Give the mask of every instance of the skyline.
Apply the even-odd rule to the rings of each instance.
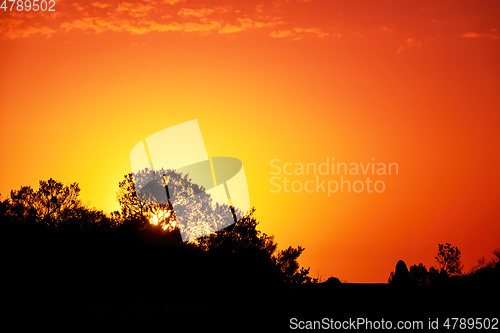
[[[413,3],[385,0],[381,6],[369,1],[275,1],[269,4],[253,1],[192,1],[171,0],[75,2],[56,1],[55,12],[8,13],[0,10],[0,146],[1,166],[0,191],[2,200],[13,190],[51,177],[65,183],[79,182],[83,201],[107,212],[119,209],[115,198],[119,183],[130,170],[130,151],[138,141],[162,129],[197,118],[209,156],[232,156],[244,162],[251,202],[263,232],[274,235],[280,248],[300,245],[306,248],[299,261],[302,266],[311,267],[311,276],[334,276],[350,282],[385,282],[398,259],[413,264],[433,265],[438,243],[450,242],[460,248],[466,271],[500,245],[500,227],[498,210],[500,122],[500,6],[497,2],[429,1]],[[278,159],[283,163],[323,163],[328,156],[345,163],[381,162],[398,164],[398,174],[384,177],[385,188],[382,193],[292,193],[273,193],[271,160]],[[295,174],[292,180],[311,180]]]

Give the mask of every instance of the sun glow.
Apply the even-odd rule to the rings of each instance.
[[[161,210],[154,214],[153,214],[149,221],[151,225],[160,226],[161,226],[162,230],[172,230],[176,228],[177,227],[177,223],[175,219],[175,217],[171,217],[171,211],[169,210]]]

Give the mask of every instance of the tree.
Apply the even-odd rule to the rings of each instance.
[[[119,183],[119,190],[117,194],[117,200],[120,204],[122,217],[126,221],[135,221],[143,228],[151,223],[159,226],[165,230],[179,232],[179,223],[182,223],[181,232],[185,239],[191,239],[219,229],[228,222],[226,213],[226,219],[223,218],[224,212],[230,212],[231,210],[228,204],[224,205],[212,204],[212,198],[203,187],[191,181],[189,174],[183,174],[170,170],[151,170],[147,169],[126,175],[124,180]],[[232,223],[233,216],[229,215]]]
[[[313,279],[309,276],[309,272],[310,268],[304,269],[306,268],[300,266],[297,260],[298,258],[305,249],[299,245],[296,249],[291,246],[286,249],[281,251],[275,256],[275,260],[278,267],[279,267],[283,277],[283,282],[291,284],[301,284],[308,283],[317,282],[317,279]]]
[[[232,225],[217,232],[198,239],[197,246],[208,252],[212,252],[239,255],[247,253],[251,254],[253,258],[258,258],[263,264],[268,265],[268,269],[277,273],[281,282],[287,284],[299,284],[317,282],[317,279],[312,279],[309,275],[309,268],[305,269],[298,264],[297,259],[304,250],[300,245],[296,248],[290,247],[284,250],[278,251],[276,242],[274,242],[274,236],[263,233],[257,229],[259,223],[254,216],[255,209],[251,209],[243,218],[237,221]]]
[[[83,204],[79,198],[80,189],[78,183],[73,183],[69,185],[64,184],[51,178],[46,181],[39,181],[39,189],[35,190],[29,186],[23,186],[18,190],[12,190],[9,198],[3,201],[0,206],[2,218],[11,222],[35,224],[45,227],[61,230],[62,229],[83,229],[94,228],[105,229],[114,228],[116,221],[111,217],[109,217],[102,211],[90,208]]]
[[[480,258],[477,263],[466,275],[467,279],[478,280],[483,282],[492,281],[500,281],[500,249],[496,249],[491,253],[495,256],[490,260],[486,261],[485,257]]]
[[[417,264],[419,265],[411,265],[409,269],[410,279],[420,286],[425,286],[429,285],[429,273],[426,267],[421,263]]]
[[[403,260],[399,260],[396,265],[395,270],[395,272],[391,272],[387,283],[397,286],[405,286],[409,285],[410,280],[409,276],[409,272],[406,264]]]
[[[181,174],[171,170],[163,170],[152,171],[146,168],[142,171],[126,175],[124,180],[119,184],[120,189],[117,195],[117,199],[121,207],[121,214],[125,220],[140,220],[143,228],[152,222],[155,216],[164,212],[158,220],[158,224],[164,229],[173,232],[179,232],[177,217],[181,215],[186,219],[182,223],[180,232],[192,235],[205,235],[189,243],[194,247],[201,250],[207,255],[227,259],[232,262],[232,270],[244,271],[249,280],[251,275],[255,274],[272,279],[278,275],[281,282],[295,284],[317,282],[309,276],[309,268],[301,268],[297,261],[304,248],[300,246],[296,248],[290,247],[284,250],[278,251],[274,236],[270,236],[257,229],[258,222],[254,216],[255,209],[251,209],[244,217],[227,226],[227,213],[230,209],[234,212],[234,208],[227,205],[213,205],[211,197],[202,186],[193,183],[188,174]],[[164,228],[171,224],[173,228]],[[255,271],[251,274],[250,267]]]
[[[434,258],[436,259],[441,270],[447,272],[451,276],[456,275],[460,275],[462,270],[463,266],[461,262],[461,252],[456,246],[452,246],[449,242],[445,244],[438,244],[438,255]]]
[[[80,189],[77,183],[66,185],[51,178],[48,181],[39,181],[39,189],[35,190],[28,186],[24,186],[17,190],[12,190],[10,196],[12,213],[18,218],[22,218],[47,225],[52,224],[56,226],[59,224],[78,217],[78,209],[83,207],[79,197]]]
[[[101,211],[83,205],[79,197],[80,189],[77,183],[66,185],[52,179],[41,181],[39,189],[35,190],[28,186],[12,191],[10,197],[0,202],[0,214],[4,230],[15,233],[22,239],[23,230],[41,230],[54,229],[70,233],[57,233],[61,242],[69,235],[87,245],[95,241],[104,239],[112,234],[110,241],[104,243],[106,248],[112,247],[113,241],[117,244],[129,244],[136,256],[141,251],[147,252],[150,247],[162,250],[153,252],[159,259],[160,253],[170,258],[169,263],[185,270],[192,265],[189,260],[196,261],[201,265],[215,264],[209,271],[214,272],[214,277],[223,276],[222,283],[229,276],[233,276],[235,281],[251,285],[266,286],[278,283],[297,284],[317,282],[309,276],[309,268],[299,267],[298,258],[305,249],[300,246],[278,250],[274,237],[257,230],[258,222],[254,215],[255,208],[232,224],[223,228],[218,228],[223,225],[228,211],[233,212],[231,219],[235,216],[234,210],[227,205],[212,204],[211,198],[202,187],[192,183],[188,176],[161,170],[168,184],[168,190],[176,194],[172,201],[159,198],[166,189],[159,174],[145,184],[141,175],[129,174],[120,182],[117,197],[121,207],[121,212],[115,211],[108,216]],[[181,226],[194,234],[205,228],[218,231],[212,232],[187,243],[183,243],[176,223],[178,208],[189,220]],[[112,229],[116,232],[101,234],[72,232],[85,230],[98,231]],[[16,227],[20,224],[28,224],[28,229]],[[84,248],[76,245],[78,254]],[[60,254],[70,256],[70,251]],[[134,188],[138,184],[139,192]],[[154,224],[154,215],[158,218]],[[191,276],[200,276],[197,272]],[[167,212],[160,216],[160,212]]]

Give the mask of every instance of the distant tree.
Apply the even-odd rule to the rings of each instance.
[[[410,266],[409,271],[410,279],[420,286],[425,286],[429,285],[429,272],[428,272],[426,267],[421,263],[417,264],[419,265],[414,265]]]
[[[388,283],[397,286],[406,286],[410,284],[409,272],[406,264],[403,260],[399,260],[396,265],[395,271],[390,273],[390,275],[388,279]]]
[[[342,282],[337,278],[332,276],[322,283],[322,284],[329,287],[336,287],[340,285],[341,285]]]
[[[442,276],[442,275],[439,271],[435,266],[431,266],[430,268],[429,266],[428,275],[429,283],[433,284],[434,282],[439,280]]]
[[[467,273],[466,277],[470,279],[483,281],[483,282],[487,281],[500,280],[500,249],[497,249],[492,252],[494,256],[490,261],[486,261],[485,257],[480,258],[477,264],[473,266],[471,270]]]
[[[469,273],[469,274],[474,273],[483,269],[489,266],[489,262],[486,262],[486,260],[484,256],[477,260],[477,264],[472,267]]]
[[[435,258],[439,265],[440,269],[446,272],[451,276],[460,275],[462,270],[463,266],[461,262],[461,252],[456,246],[452,246],[449,242],[445,244],[438,244],[438,253]]]

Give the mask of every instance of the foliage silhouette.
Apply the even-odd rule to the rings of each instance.
[[[150,279],[144,265],[151,266],[160,265],[156,274],[164,276],[165,283],[182,286],[178,289],[188,293],[208,285],[219,286],[228,285],[251,288],[316,282],[308,275],[309,269],[301,268],[296,260],[305,249],[292,247],[279,251],[273,237],[261,232],[257,228],[258,223],[254,216],[254,209],[230,226],[189,243],[182,243],[171,202],[157,204],[147,203],[147,196],[153,197],[158,189],[150,188],[140,191],[141,199],[136,193],[132,174],[127,174],[119,184],[117,199],[122,209],[107,215],[100,211],[83,206],[79,197],[80,190],[78,184],[65,185],[52,179],[41,181],[38,191],[26,186],[11,192],[11,197],[1,202],[0,209],[3,230],[12,235],[11,241],[16,240],[16,248],[22,243],[24,248],[21,252],[28,256],[29,249],[39,249],[38,258],[43,262],[53,262],[48,265],[56,275],[66,265],[75,265],[81,259],[84,263],[78,264],[91,272],[90,262],[102,272],[103,277],[112,280],[121,279],[125,281],[137,275],[128,271],[127,267],[134,267]],[[218,223],[217,219],[224,207],[217,205],[211,209],[198,208],[210,204],[211,196],[203,194],[203,188],[191,183],[188,176],[169,171],[158,171],[167,175],[169,189],[178,193],[186,193],[185,197],[196,192],[202,194],[193,202],[181,197],[176,207],[197,210],[198,214],[206,214],[208,227],[212,227]],[[150,223],[160,212],[164,212],[156,225]],[[159,176],[154,185],[164,190]],[[107,267],[106,261],[113,261],[113,271]],[[118,254],[112,259],[107,256],[110,251]],[[29,225],[29,229],[19,229],[19,225]],[[51,247],[43,246],[50,241]],[[58,253],[51,257],[50,251]],[[54,235],[49,231],[58,231]]]
[[[429,273],[426,267],[421,263],[417,264],[419,265],[414,265],[410,266],[409,271],[409,276],[410,280],[414,281],[418,286],[428,286],[429,284]]]
[[[161,211],[168,212],[165,219],[160,222],[160,226],[174,225],[176,228],[164,228],[173,233],[179,232],[172,202],[165,202],[158,204],[166,190],[162,175],[166,175],[169,193],[178,193],[173,201],[177,210],[187,210],[198,213],[197,218],[190,220],[197,223],[188,224],[185,232],[199,233],[199,230],[212,230],[221,228],[228,222],[224,221],[224,211],[228,210],[230,206],[212,205],[210,195],[204,192],[204,188],[193,183],[188,175],[183,175],[171,170],[158,170],[153,176],[151,170],[145,169],[138,173],[126,175],[124,180],[119,185],[120,189],[117,195],[123,217],[127,219],[138,219],[146,221]],[[300,247],[296,248],[291,247],[277,252],[277,245],[274,241],[274,236],[270,236],[257,230],[258,221],[254,217],[254,208],[249,213],[233,224],[198,239],[190,244],[209,254],[224,257],[231,261],[233,271],[241,270],[247,278],[254,271],[261,275],[260,282],[293,284],[310,283],[316,281],[309,276],[309,269],[299,267],[297,260],[304,248]],[[134,185],[141,187],[138,195]],[[193,194],[198,194],[196,199],[192,201]]]
[[[52,179],[40,182],[40,188],[21,187],[0,203],[0,229],[4,293],[3,301],[22,318],[36,314],[50,318],[76,318],[81,321],[96,318],[125,321],[134,316],[150,319],[154,317],[179,322],[186,328],[198,323],[204,328],[210,323],[235,325],[258,323],[262,316],[266,325],[274,319],[278,323],[278,332],[292,316],[304,318],[335,313],[337,318],[357,316],[401,318],[404,314],[425,309],[425,321],[431,316],[445,315],[485,317],[498,314],[498,308],[483,300],[484,295],[497,295],[499,290],[500,251],[494,250],[495,257],[490,261],[482,260],[467,274],[457,274],[453,267],[461,267],[459,249],[446,253],[454,247],[443,245],[438,256],[445,263],[440,272],[436,267],[427,268],[422,264],[408,266],[400,260],[388,282],[397,286],[341,283],[334,277],[321,284],[309,276],[309,270],[299,266],[298,259],[305,249],[300,246],[279,250],[273,236],[260,232],[254,209],[228,227],[187,243],[182,242],[171,203],[166,202],[155,205],[138,200],[131,173],[120,183],[117,197],[122,210],[108,214],[85,206],[80,202],[78,184],[65,185]],[[178,186],[177,191],[201,191],[186,176],[171,174],[168,180],[169,186]],[[155,187],[147,189],[142,195],[153,195],[164,188],[159,176]],[[140,317],[138,307],[145,304],[153,309]],[[152,215],[166,211],[156,223],[152,225]],[[200,195],[200,202],[206,203],[211,199]],[[448,306],[441,306],[445,299]]]
[[[461,273],[463,265],[460,260],[460,252],[457,248],[446,242],[446,244],[438,244],[439,251],[436,258],[441,267],[439,268],[432,266],[428,269],[422,263],[410,266],[409,270],[406,269],[406,264],[400,260],[396,266],[396,273],[391,272],[387,282],[392,285],[402,286],[415,286],[427,288],[432,287],[438,288],[448,286],[454,283],[480,283],[486,286],[490,286],[494,289],[500,286],[500,250],[498,249],[493,251],[494,258],[487,262],[485,261],[484,257],[478,260],[478,264],[476,265],[466,274]]]
[[[48,181],[39,181],[39,189],[35,190],[28,186],[23,186],[18,190],[12,190],[9,197],[2,204],[2,217],[4,220],[17,221],[21,223],[36,224],[46,227],[50,229],[67,230],[96,228],[94,229],[107,229],[115,227],[117,222],[102,212],[84,205],[79,198],[80,189],[78,183],[73,183],[68,186],[51,178]]]
[[[446,271],[449,275],[454,276],[460,275],[463,267],[461,263],[461,252],[456,246],[452,246],[449,242],[445,244],[438,244],[439,251],[437,256],[435,258],[439,265],[440,269]]]
[[[396,265],[395,270],[395,272],[391,272],[388,281],[388,283],[393,285],[396,286],[402,286],[406,287],[409,286],[411,282],[409,272],[406,264],[403,260],[399,260]]]
[[[138,220],[143,222],[142,227],[154,217],[158,219],[157,223],[164,229],[168,229],[174,231],[179,230],[179,223],[183,224],[180,230],[184,238],[196,238],[212,231],[219,230],[233,222],[234,209],[227,204],[222,205],[213,203],[211,196],[207,193],[203,187],[193,182],[187,174],[183,174],[170,170],[151,170],[147,168],[133,174],[126,175],[124,180],[120,182],[117,198],[121,208],[121,213],[124,220]],[[173,208],[175,205],[175,213]]]
[[[495,256],[487,262],[485,261],[484,257],[478,260],[478,264],[474,266],[466,276],[468,280],[477,281],[495,281],[500,284],[500,249],[496,249],[491,252]]]
[[[234,224],[217,232],[198,239],[197,246],[205,251],[213,253],[244,257],[262,258],[262,262],[265,262],[267,267],[278,275],[281,282],[287,284],[295,284],[312,283],[318,281],[309,276],[309,270],[299,266],[297,260],[304,248],[300,246],[296,248],[291,247],[277,252],[277,245],[274,241],[274,236],[269,236],[256,229],[258,222],[254,216],[255,209],[252,209],[248,214]]]

